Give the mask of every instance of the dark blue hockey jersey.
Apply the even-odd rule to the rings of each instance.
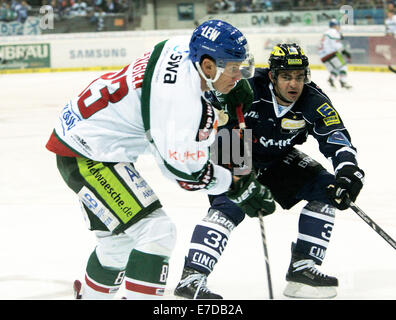
[[[257,68],[253,78],[249,79],[250,84],[254,92],[254,101],[250,110],[244,114],[247,127],[252,129],[253,139],[252,147],[253,163],[256,168],[270,167],[272,163],[290,151],[293,147],[306,141],[308,135],[312,135],[318,142],[321,153],[327,158],[331,158],[334,169],[345,163],[356,164],[356,149],[351,143],[351,138],[338,113],[327,95],[313,82],[304,85],[303,91],[300,97],[291,107],[283,107],[278,105],[271,90],[272,86],[268,75],[269,69]]]

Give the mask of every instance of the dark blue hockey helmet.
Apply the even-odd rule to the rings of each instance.
[[[280,70],[305,70],[305,78],[304,82],[309,84],[310,80],[310,73],[309,62],[308,58],[305,54],[302,49],[298,44],[294,43],[290,44],[285,43],[281,44],[274,46],[269,58],[268,62],[271,73],[276,80]]]
[[[220,20],[208,20],[197,27],[194,31],[190,40],[189,48],[190,50],[189,57],[200,72],[200,64],[205,57],[212,59],[218,68],[218,73],[215,79],[211,80],[212,82],[216,81],[222,72],[225,72],[226,64],[229,62],[240,62],[241,65],[239,69],[242,78],[249,78],[253,76],[254,72],[254,60],[253,56],[249,51],[248,44],[246,39],[242,32],[228,23]]]

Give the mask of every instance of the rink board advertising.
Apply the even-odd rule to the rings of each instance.
[[[50,68],[50,45],[47,43],[35,43],[33,44],[20,44],[0,45],[0,70],[9,69],[15,69],[38,68]]]
[[[164,33],[138,33],[115,33],[110,37],[103,35],[94,35],[74,37],[67,36],[50,38],[45,41],[29,42],[25,39],[19,43],[14,40],[8,44],[4,43],[0,44],[0,73],[76,71],[97,70],[110,70],[111,68],[125,66],[164,38]],[[345,48],[353,55],[348,67],[351,71],[388,71],[387,66],[396,64],[396,39],[390,36],[378,35],[346,34],[344,40]],[[247,34],[250,48],[255,56],[256,66],[266,66],[268,57],[274,45],[283,41],[290,43],[296,42],[302,46],[309,57],[311,68],[325,68],[318,55],[318,46],[322,37],[321,33],[303,33],[299,34],[289,33],[281,34],[252,32]]]

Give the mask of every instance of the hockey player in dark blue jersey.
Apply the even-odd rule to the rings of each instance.
[[[329,98],[315,83],[310,81],[309,60],[297,44],[280,44],[275,46],[270,56],[268,69],[257,69],[253,78],[249,79],[249,83],[240,82],[229,95],[216,97],[227,110],[231,120],[218,132],[218,151],[223,150],[222,145],[229,142],[221,138],[221,130],[230,130],[238,127],[235,114],[235,106],[243,101],[246,107],[244,114],[247,128],[252,130],[252,139],[251,148],[253,168],[258,180],[272,192],[265,192],[269,205],[261,211],[268,215],[274,211],[273,200],[284,209],[290,209],[303,199],[307,202],[300,213],[297,239],[292,245],[291,261],[286,275],[287,285],[283,293],[287,296],[297,298],[330,298],[336,296],[337,278],[323,274],[315,267],[322,264],[328,246],[334,222],[336,208],[343,210],[348,209],[347,198],[355,201],[363,185],[364,173],[358,166],[356,158],[356,148],[352,145],[351,138],[338,113]],[[239,207],[228,193],[210,197],[210,207],[206,216],[194,229],[181,280],[174,291],[175,295],[190,299],[222,299],[220,295],[211,292],[206,285],[206,279],[221,256],[231,232],[244,218],[246,214],[252,217],[257,216],[257,211]],[[309,134],[318,141],[321,153],[332,162],[334,174],[329,173],[322,165],[295,147],[307,140]],[[229,167],[238,165],[234,163],[226,163],[224,155],[219,152],[219,162]],[[246,184],[246,178],[238,180]]]

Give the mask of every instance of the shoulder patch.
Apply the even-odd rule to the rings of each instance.
[[[346,136],[341,132],[340,131],[336,131],[328,137],[327,142],[332,144],[343,145],[348,147],[352,147],[351,143],[350,142]]]
[[[341,121],[338,114],[334,108],[327,103],[322,104],[319,108],[317,108],[318,113],[322,115],[323,117],[323,122],[324,122],[326,126],[328,126],[341,123]]]

